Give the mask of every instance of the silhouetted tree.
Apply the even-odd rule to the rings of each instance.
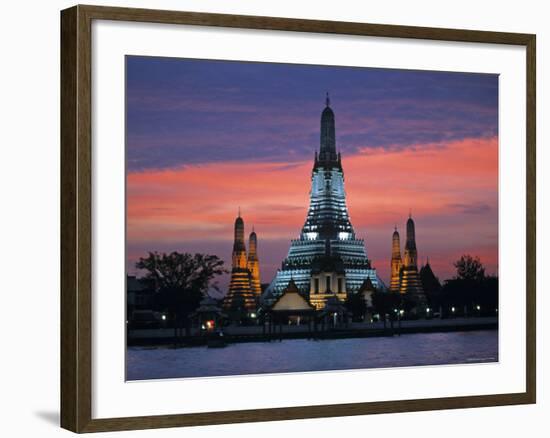
[[[469,312],[477,312],[477,306],[480,306],[479,314],[494,314],[498,308],[498,277],[485,275],[485,269],[479,258],[468,255],[464,255],[453,264],[457,269],[457,275],[453,278],[446,281],[441,291],[437,296],[438,303],[448,311],[451,307],[455,307],[459,313],[465,309],[470,309]]]
[[[199,303],[210,287],[217,290],[218,286],[215,282],[211,284],[215,277],[227,272],[223,266],[224,262],[215,255],[201,254],[194,254],[173,252],[169,254],[153,252],[149,252],[147,257],[139,259],[136,264],[136,268],[146,271],[145,278],[153,282],[157,291],[157,302],[159,306],[165,309],[173,316],[175,333],[177,338],[177,328],[182,322],[186,322],[186,330],[188,330],[188,315],[198,307]]]
[[[345,303],[347,310],[351,312],[353,321],[357,321],[362,319],[366,313],[366,302],[364,297],[362,293],[350,293],[347,297]]]
[[[453,264],[457,270],[457,279],[462,280],[470,280],[479,281],[485,279],[485,269],[480,261],[479,257],[473,257],[469,254],[464,255],[458,260]]]
[[[393,321],[396,315],[393,309],[400,309],[402,302],[402,298],[400,294],[395,292],[383,292],[378,290],[372,294],[373,309],[382,316],[384,323],[384,328],[386,328],[387,317],[388,315],[393,327]]]

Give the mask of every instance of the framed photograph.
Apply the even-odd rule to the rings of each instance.
[[[76,6],[61,12],[61,424],[76,433],[535,403],[535,35],[510,33],[88,6]]]

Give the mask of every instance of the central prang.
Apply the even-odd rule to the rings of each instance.
[[[321,115],[320,148],[315,154],[310,195],[310,203],[305,223],[298,239],[292,240],[288,254],[269,286],[261,296],[262,305],[269,305],[279,296],[292,280],[301,292],[308,295],[311,303],[318,309],[324,308],[328,299],[336,295],[341,301],[345,300],[347,294],[357,292],[368,278],[373,286],[379,289],[384,287],[368,259],[363,239],[357,239],[348,214],[341,156],[336,149],[335,118],[327,92],[326,105]]]

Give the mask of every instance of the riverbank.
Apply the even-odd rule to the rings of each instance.
[[[277,326],[273,333],[267,333],[265,328],[259,325],[251,326],[229,326],[223,328],[224,340],[227,343],[258,342],[266,342],[287,339],[345,339],[374,337],[395,336],[406,334],[462,332],[498,329],[498,317],[474,317],[472,318],[460,318],[417,320],[394,322],[393,327],[388,323],[385,328],[383,322],[369,323],[351,323],[338,327],[313,327],[306,324]],[[144,329],[128,330],[127,346],[158,346],[174,344],[174,330],[170,328],[161,328],[159,329]],[[183,336],[178,339],[178,346],[196,346],[205,345],[210,337],[202,334],[196,329],[191,329],[189,336]]]

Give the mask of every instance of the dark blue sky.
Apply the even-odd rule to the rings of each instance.
[[[330,92],[331,104],[336,114],[338,148],[346,155],[363,148],[405,148],[419,144],[443,142],[468,138],[488,138],[498,135],[498,79],[497,75],[340,67],[128,56],[127,61],[127,122],[129,171],[170,168],[193,164],[232,160],[279,161],[289,162],[298,161],[311,156],[319,141],[319,113],[323,106],[326,91]]]

